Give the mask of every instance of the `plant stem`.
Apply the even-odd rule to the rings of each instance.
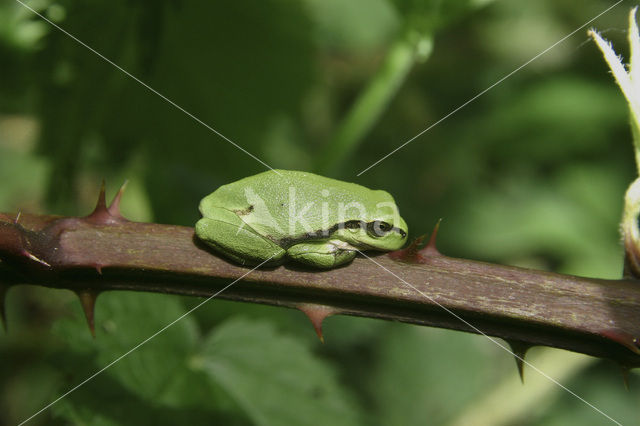
[[[383,112],[392,98],[404,82],[410,70],[417,61],[424,61],[430,55],[432,48],[432,40],[430,36],[421,35],[414,31],[409,31],[401,35],[390,48],[379,69],[371,79],[366,89],[362,92],[340,124],[333,137],[323,150],[323,154],[316,165],[316,170],[322,174],[330,174],[354,152],[365,136]]]
[[[501,337],[525,346],[542,345],[562,348],[599,357],[612,359],[627,367],[640,367],[640,286],[637,281],[590,279],[448,257],[433,251],[425,251],[421,261],[398,261],[387,255],[356,259],[348,266],[325,271],[303,269],[294,265],[255,270],[217,296],[224,299],[296,308],[318,305],[334,313],[377,318],[452,329]],[[137,223],[111,217],[67,218],[23,214],[15,224],[12,215],[0,214],[0,287],[24,283],[96,293],[109,290],[128,290],[177,294],[207,297],[213,295],[250,270],[231,264],[208,251],[194,237],[193,228],[145,223]]]

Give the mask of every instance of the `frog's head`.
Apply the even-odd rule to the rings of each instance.
[[[385,197],[383,201],[377,203],[372,212],[363,216],[359,219],[353,219],[345,221],[335,235],[342,240],[357,248],[364,249],[387,251],[395,250],[401,248],[407,240],[408,232],[408,227],[405,221],[400,217],[397,206],[389,194],[383,191],[375,191],[377,192],[384,193]]]

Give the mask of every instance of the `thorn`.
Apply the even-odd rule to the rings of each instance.
[[[96,300],[100,292],[93,290],[78,290],[75,291],[78,296],[86,318],[91,334],[95,339],[94,313]]]
[[[626,332],[621,331],[612,329],[608,329],[599,332],[600,335],[606,338],[624,346],[631,350],[633,352],[640,355],[640,339]]]
[[[106,225],[120,223],[126,221],[119,213],[118,209],[120,194],[120,192],[117,194],[109,209],[106,205],[105,188],[105,182],[103,179],[101,186],[100,192],[96,206],[93,212],[84,218],[85,221],[100,225]],[[112,215],[112,211],[116,213]],[[123,191],[122,187],[121,191]]]
[[[308,317],[312,324],[321,342],[324,343],[324,339],[322,331],[322,323],[324,319],[331,315],[337,314],[339,311],[334,308],[328,306],[313,304],[301,304],[296,307],[300,310]]]
[[[509,345],[514,356],[518,371],[522,384],[524,384],[524,362],[527,351],[531,348],[530,344],[521,341],[513,340],[506,340]]]
[[[101,264],[95,264],[94,266],[96,270],[99,275],[102,275],[102,269],[103,265]]]
[[[620,365],[623,380],[626,391],[628,392],[630,391],[629,382],[630,368],[626,366],[622,365]]]
[[[0,285],[0,321],[2,322],[5,333],[8,333],[8,325],[6,317],[6,305],[5,307],[6,296],[9,286],[1,284]]]
[[[19,222],[19,220],[21,216],[21,210],[19,210],[16,215],[15,219],[14,220],[14,224],[16,224],[16,226]]]
[[[120,211],[120,204],[122,196],[128,184],[129,180],[125,180],[125,181],[122,185],[109,206],[108,210],[111,215],[119,218],[124,219]]]
[[[105,182],[106,181],[102,180],[100,191],[96,205],[92,213],[88,215],[85,219],[90,222],[103,223],[108,222],[110,217],[109,211],[106,206],[105,189]]]
[[[105,184],[105,180],[103,179],[101,183],[101,186],[99,195],[97,203],[93,213],[100,211],[100,212],[106,210],[106,205]]]
[[[22,255],[40,264],[49,268],[51,268],[51,265],[45,261],[41,259],[40,259],[31,253],[24,249],[21,250]]]
[[[419,254],[424,257],[428,256],[432,256],[441,255],[436,246],[436,242],[437,236],[442,219],[440,218],[436,224],[433,230],[428,243],[423,249],[419,251]]]

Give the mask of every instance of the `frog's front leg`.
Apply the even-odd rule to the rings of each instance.
[[[281,264],[286,252],[285,250],[270,240],[260,235],[244,222],[233,212],[222,208],[213,208],[202,218],[196,224],[196,235],[205,243],[227,257],[243,265],[257,265],[267,260],[266,266]]]
[[[291,247],[287,251],[287,255],[294,260],[309,265],[320,268],[331,268],[351,261],[356,255],[356,251],[342,249],[328,241],[310,241],[297,244]]]

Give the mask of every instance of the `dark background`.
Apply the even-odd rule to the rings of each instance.
[[[594,277],[619,278],[622,260],[618,229],[624,190],[636,174],[625,103],[585,27],[366,173],[358,173],[612,5],[606,1],[525,1],[252,0],[237,2],[38,0],[27,4],[272,167],[313,171],[393,193],[413,237],[430,232],[437,219],[443,218],[438,244],[444,254]],[[30,424],[390,424],[523,425],[608,424],[605,417],[529,368],[522,387],[512,357],[482,336],[358,318],[335,317],[326,321],[324,346],[300,312],[214,300],[33,420]],[[222,184],[263,171],[265,167],[13,0],[0,3],[0,211],[84,215],[91,210],[103,177],[111,197],[126,178],[130,181],[123,202],[123,213],[131,219],[192,226],[198,218],[197,201]],[[20,422],[196,304],[198,299],[159,295],[116,293],[101,295],[96,310],[97,338],[92,341],[72,293],[23,286],[8,293],[9,333],[0,337],[0,424]],[[535,348],[528,360],[622,424],[640,423],[638,373],[631,373],[631,392],[625,391],[619,370],[611,363],[560,351]],[[349,150],[333,142],[353,105],[377,77],[381,88],[394,94],[378,116],[376,102],[362,102],[361,112],[373,125]],[[417,57],[406,76],[399,70],[380,71],[388,51],[409,36],[433,41],[431,56]],[[627,15],[633,3],[626,0],[591,24],[613,42],[617,52],[628,58]]]

